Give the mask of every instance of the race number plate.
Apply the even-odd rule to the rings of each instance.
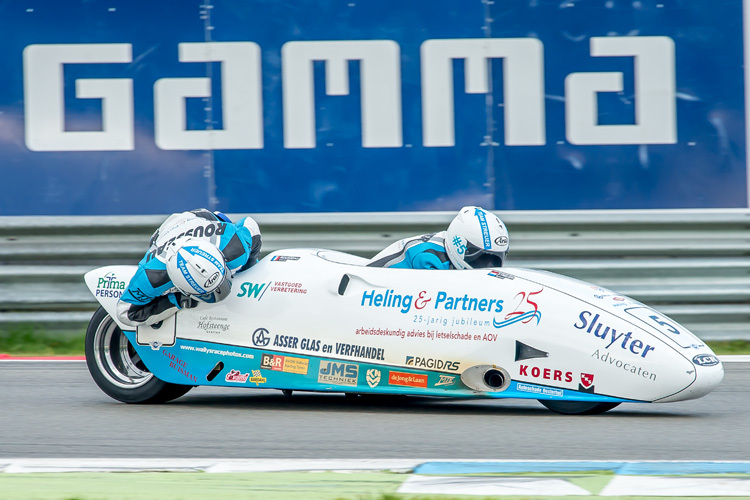
[[[176,315],[174,315],[154,325],[139,326],[136,330],[136,342],[140,345],[150,345],[152,349],[156,350],[163,346],[167,347],[174,346],[176,338]]]

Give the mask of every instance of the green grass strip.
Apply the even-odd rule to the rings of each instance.
[[[71,355],[84,355],[84,347],[85,331],[69,330],[59,330],[49,331],[42,326],[30,324],[19,324],[0,327],[0,353],[15,355],[36,356]]]
[[[54,473],[0,474],[0,496],[5,500],[200,500],[210,498],[256,500],[446,500],[480,500],[493,498],[507,500],[555,499],[576,500],[598,499],[621,500],[668,500],[669,497],[598,497],[599,493],[613,476],[609,474],[557,474],[534,474],[540,478],[552,478],[565,479],[591,492],[590,496],[547,497],[543,496],[493,496],[397,494],[397,489],[409,476],[405,474],[382,472],[349,472],[316,472],[224,473],[181,472],[165,473],[148,472],[142,473]],[[731,497],[700,497],[705,500],[723,500]]]

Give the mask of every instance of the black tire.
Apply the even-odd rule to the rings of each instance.
[[[599,402],[577,401],[537,400],[544,406],[550,410],[560,414],[573,415],[593,415],[603,413],[612,409],[621,403],[605,403]]]
[[[160,403],[176,399],[186,393],[194,386],[168,383],[157,378],[147,369],[131,344],[117,324],[101,306],[94,314],[88,325],[85,341],[86,362],[92,378],[102,391],[116,400],[127,403]]]

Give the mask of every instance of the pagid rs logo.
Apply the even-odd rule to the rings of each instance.
[[[321,361],[318,376],[318,383],[351,386],[356,386],[357,384],[359,366],[355,364],[344,363],[325,361]]]
[[[439,359],[419,357],[420,356],[406,356],[406,365],[424,368],[453,371],[458,371],[460,364],[460,362]]]

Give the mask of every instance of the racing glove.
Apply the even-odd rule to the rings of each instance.
[[[174,302],[179,309],[188,309],[196,307],[198,305],[198,301],[189,296],[184,294],[180,292],[174,292]]]

